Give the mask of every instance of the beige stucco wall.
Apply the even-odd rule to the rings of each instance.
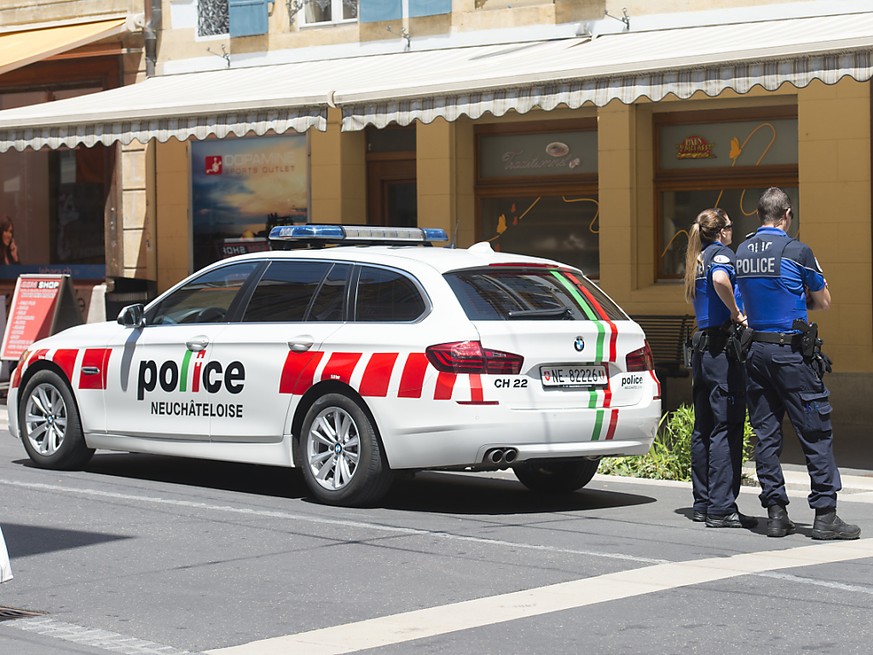
[[[310,196],[311,220],[324,222],[365,223],[367,211],[366,196],[366,181],[365,140],[364,131],[341,133],[341,112],[337,109],[331,109],[328,114],[328,129],[325,133],[312,129],[309,134],[310,160]]]
[[[156,263],[157,269],[157,284],[159,292],[165,290],[189,274],[191,269],[190,162],[187,143],[171,140],[166,143],[155,145],[156,180],[156,210],[155,214],[157,253]]]
[[[832,298],[831,311],[811,313],[811,318],[820,324],[826,343],[825,350],[834,360],[841,372],[873,370],[873,331],[870,324],[873,311],[873,285],[871,281],[871,186],[870,86],[846,79],[831,87],[817,82],[798,92],[799,151],[800,161],[800,202],[803,209],[801,239],[812,247],[826,275]]]

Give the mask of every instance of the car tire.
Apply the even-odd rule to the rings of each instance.
[[[589,483],[597,471],[599,464],[599,460],[584,460],[556,461],[530,460],[513,467],[513,471],[520,482],[532,491],[547,493],[569,493],[582,488]]]
[[[359,403],[343,393],[329,393],[318,398],[306,413],[299,442],[299,460],[305,481],[312,495],[319,501],[326,504],[348,506],[366,506],[377,502],[387,493],[393,478],[372,419]]]
[[[88,448],[85,442],[78,409],[69,387],[60,375],[50,370],[42,370],[33,375],[24,388],[19,405],[19,423],[22,442],[31,460],[41,468],[60,470],[78,469],[88,463],[94,453],[94,449]]]

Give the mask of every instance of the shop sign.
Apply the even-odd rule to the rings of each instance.
[[[0,350],[0,359],[9,360],[17,360],[28,347],[36,341],[67,328],[82,323],[82,318],[70,278],[66,275],[21,275],[17,281]]]
[[[480,178],[495,179],[519,177],[564,177],[597,172],[597,139],[595,131],[578,131],[529,134],[482,135],[479,142],[479,164]]]
[[[710,143],[702,136],[693,135],[685,138],[676,146],[676,159],[711,159],[717,157],[713,152],[714,144]]]
[[[713,169],[731,167],[753,169],[764,166],[783,165],[797,165],[798,153],[797,120],[792,117],[768,120],[725,121],[716,123],[677,124],[664,125],[659,128],[658,161],[660,167],[665,170],[690,170]]]

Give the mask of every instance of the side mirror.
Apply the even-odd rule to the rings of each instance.
[[[138,328],[145,326],[144,311],[144,304],[134,304],[125,307],[121,310],[117,318],[117,322],[125,327]]]

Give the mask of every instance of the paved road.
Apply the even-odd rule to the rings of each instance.
[[[0,586],[0,605],[36,615],[0,621],[0,654],[18,655],[136,653],[242,655],[377,653],[577,654],[582,653],[798,653],[869,653],[873,635],[868,613],[873,594],[873,538],[847,543],[816,543],[809,538],[811,515],[801,489],[792,492],[792,515],[799,524],[799,533],[783,539],[767,539],[761,530],[712,530],[690,521],[688,484],[626,480],[598,476],[589,488],[562,499],[526,492],[511,476],[428,473],[398,483],[383,507],[359,510],[324,507],[308,501],[299,475],[275,468],[99,452],[85,471],[51,472],[30,467],[19,444],[3,432],[0,436],[0,517],[12,559],[15,580]],[[851,477],[852,489],[841,498],[841,514],[863,526],[863,537],[873,537],[873,484]],[[753,488],[742,495],[741,509],[761,516]]]

